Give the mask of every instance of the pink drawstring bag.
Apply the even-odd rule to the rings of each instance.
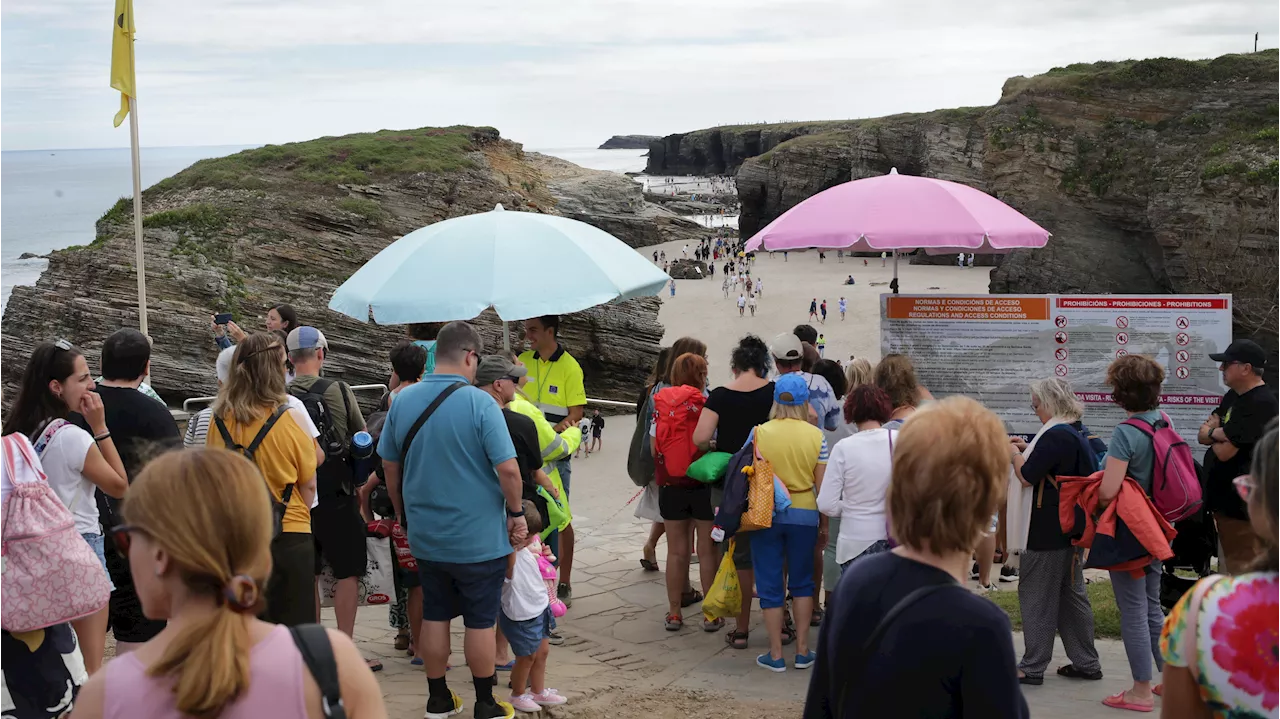
[[[105,569],[92,548],[76,530],[73,516],[53,492],[29,442],[18,433],[3,437],[5,479],[14,486],[3,504],[0,553],[0,626],[11,632],[23,632],[46,628],[94,614],[108,604],[111,592]]]

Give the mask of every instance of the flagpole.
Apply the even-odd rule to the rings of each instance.
[[[135,254],[137,275],[139,321],[142,334],[148,336],[148,317],[146,299],[145,258],[143,240],[140,164],[139,137],[136,98],[129,97],[129,113],[131,144],[134,214]]]

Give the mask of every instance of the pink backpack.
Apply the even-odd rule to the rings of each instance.
[[[1202,508],[1202,491],[1191,449],[1174,429],[1168,416],[1161,411],[1161,419],[1152,425],[1133,416],[1122,423],[1136,428],[1152,439],[1154,454],[1151,491],[1151,498],[1156,508],[1165,519],[1171,523],[1190,517]]]
[[[33,631],[91,615],[108,604],[111,589],[104,568],[94,551],[76,530],[73,517],[53,491],[29,442],[18,433],[3,437],[3,469],[5,477],[13,486],[2,507],[0,591],[0,626],[11,632]]]

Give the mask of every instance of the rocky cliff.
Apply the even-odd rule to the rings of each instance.
[[[282,301],[294,305],[302,321],[322,328],[331,343],[329,369],[352,383],[385,382],[389,372],[387,353],[404,329],[362,324],[326,309],[333,289],[382,248],[412,230],[443,219],[492,209],[498,202],[512,210],[563,214],[603,227],[634,246],[697,236],[697,226],[645,202],[639,185],[620,175],[593,171],[523,150],[491,128],[457,127],[371,133],[260,148],[200,162],[145,191],[143,199],[150,333],[154,341],[152,381],[161,395],[171,402],[216,391],[213,363],[217,353],[208,328],[210,313],[230,311],[244,328],[260,329],[267,308]],[[35,342],[64,336],[84,348],[95,371],[102,339],[121,326],[138,326],[131,201],[122,200],[99,219],[93,244],[55,252],[36,286],[16,288],[6,308],[3,325],[3,378],[6,389],[13,389]],[[590,397],[632,399],[655,359],[663,328],[657,321],[658,299],[648,298],[593,309],[565,317],[562,341],[583,365]],[[500,325],[491,312],[479,319],[488,349],[501,347]]]
[[[638,135],[615,135],[604,142],[597,149],[605,150],[614,149],[647,149],[653,141],[660,139],[658,136]]]
[[[1011,204],[1054,234],[1046,249],[1011,253],[991,277],[992,292],[1232,293],[1236,298],[1236,336],[1253,336],[1275,351],[1277,320],[1277,51],[1199,61],[1168,59],[1071,65],[1034,77],[1008,80],[997,105],[854,121],[713,129],[663,138],[660,154],[651,150],[650,166],[697,174],[734,171],[742,205],[741,232],[747,238],[798,202],[833,185],[890,171],[938,177],[978,187]]]

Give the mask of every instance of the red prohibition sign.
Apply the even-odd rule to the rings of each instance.
[[[1057,348],[1055,351],[1055,358],[1060,361],[1066,360],[1068,356],[1068,350],[1065,348]]]
[[[1178,366],[1175,371],[1176,376],[1180,379],[1184,379],[1188,378],[1189,374],[1189,369],[1184,366]]]
[[[1189,352],[1185,350],[1178,350],[1175,355],[1178,362],[1181,363],[1185,363],[1189,361]]]
[[[1115,323],[1117,328],[1124,329],[1129,326],[1129,321],[1127,317],[1123,316],[1117,316]]]
[[[1179,316],[1176,321],[1176,326],[1180,329],[1185,329],[1189,328],[1189,319],[1184,316]]]
[[[1065,344],[1068,340],[1068,336],[1066,332],[1060,331],[1055,334],[1055,341],[1059,344]]]
[[[1055,323],[1057,327],[1061,328],[1065,328],[1068,323],[1067,317],[1062,315],[1058,315],[1055,319]]]
[[[1116,358],[1124,357],[1128,354],[1127,350],[1123,348],[1119,348],[1115,354]]]
[[[1055,372],[1057,376],[1062,377],[1067,376],[1068,372],[1068,367],[1063,364],[1058,364],[1055,368]]]
[[[1190,336],[1186,333],[1178,333],[1175,338],[1178,345],[1183,346],[1188,345],[1190,341]]]
[[[1126,344],[1129,340],[1128,334],[1125,332],[1120,332],[1116,334],[1116,342],[1121,345]]]

